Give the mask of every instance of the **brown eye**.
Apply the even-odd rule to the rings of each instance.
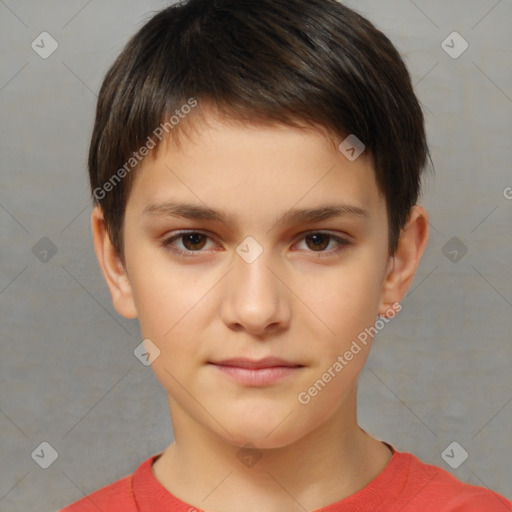
[[[325,234],[318,233],[314,234],[305,236],[306,244],[311,250],[316,251],[323,251],[327,247],[328,247],[331,236]]]
[[[200,233],[188,233],[181,236],[182,241],[183,245],[187,250],[194,251],[200,250],[206,245],[207,237]]]
[[[195,231],[184,231],[176,233],[170,237],[161,241],[160,244],[164,249],[181,257],[201,257],[208,253],[207,249],[215,248],[216,245],[212,239],[207,234]]]

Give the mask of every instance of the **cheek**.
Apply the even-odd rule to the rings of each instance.
[[[213,276],[209,277],[207,273],[194,270],[193,265],[187,266],[179,266],[172,262],[170,258],[162,248],[152,247],[149,243],[147,247],[143,247],[132,251],[129,262],[130,282],[139,317],[142,334],[149,338],[154,337],[163,341],[173,337],[173,332],[181,329],[183,325],[189,323],[189,318],[197,314],[198,306],[206,298],[208,291],[214,284]]]
[[[142,335],[151,339],[164,351],[182,356],[188,351],[195,353],[197,358],[201,334],[204,330],[204,324],[208,314],[208,305],[207,290],[197,289],[190,291],[174,281],[167,287],[161,279],[157,285],[165,289],[152,289],[146,286],[150,283],[145,283],[139,291],[138,299],[140,303],[139,321]]]
[[[208,327],[215,319],[217,309],[215,284],[221,279],[217,272],[200,271],[192,265],[179,267],[154,253],[146,256],[140,255],[139,261],[152,261],[151,265],[135,267],[139,270],[132,272],[132,289],[137,306],[142,339],[150,339],[160,350],[159,356],[152,365],[153,371],[168,393],[178,397],[182,391],[179,383],[184,383],[211,354],[212,331]],[[184,394],[183,400],[188,399]]]
[[[185,402],[189,398],[180,385],[192,374],[206,357],[203,353],[205,349],[204,344],[204,324],[208,314],[207,287],[191,286],[186,278],[175,274],[163,276],[156,267],[150,272],[145,273],[137,283],[136,290],[139,308],[139,320],[142,337],[150,339],[160,350],[159,356],[152,364],[152,369],[159,380],[169,394]]]
[[[318,273],[315,277],[309,276],[302,276],[292,287],[301,299],[305,306],[296,306],[306,310],[308,317],[313,320],[315,316],[320,327],[314,330],[318,335],[323,334],[319,339],[329,339],[329,334],[341,344],[359,334],[364,328],[374,324],[377,315],[384,279],[383,260],[375,257],[371,250],[360,251],[352,260],[333,268],[328,272]]]

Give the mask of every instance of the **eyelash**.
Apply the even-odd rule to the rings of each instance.
[[[182,231],[160,242],[161,246],[167,250],[184,257],[198,257],[206,251],[201,250],[195,251],[183,250],[173,246],[173,242],[181,238],[186,235],[195,234],[199,234],[211,239],[207,234],[200,231]],[[334,241],[339,244],[337,248],[327,251],[307,251],[318,257],[337,255],[338,254],[353,244],[352,242],[332,234],[319,231],[311,231],[303,234],[300,240],[301,241],[312,235],[321,235],[329,237],[329,242]]]

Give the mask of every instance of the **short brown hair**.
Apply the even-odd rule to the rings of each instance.
[[[422,111],[413,90],[409,73],[399,53],[387,37],[365,18],[335,0],[187,0],[171,6],[156,14],[133,36],[108,72],[100,90],[88,161],[93,201],[102,208],[111,241],[120,255],[124,255],[122,234],[124,214],[136,167],[135,152],[142,147],[156,148],[160,139],[159,125],[174,139],[201,113],[198,108],[184,121],[172,126],[168,119],[187,105],[213,105],[218,112],[235,121],[317,127],[338,138],[354,135],[363,142],[372,158],[377,183],[386,200],[389,223],[389,253],[393,254],[410,209],[417,203],[421,187],[421,174],[429,155]]]

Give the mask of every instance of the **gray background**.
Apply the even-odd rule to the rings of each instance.
[[[141,341],[137,323],[120,317],[113,308],[93,252],[89,225],[90,205],[86,169],[86,156],[93,120],[96,95],[105,72],[131,34],[167,2],[155,0],[45,0],[0,0],[0,99],[1,119],[0,256],[1,386],[0,409],[0,510],[5,511],[55,510],[135,470],[142,461],[165,448],[173,440],[166,397],[151,371],[135,358],[132,351]],[[511,151],[512,97],[512,2],[508,0],[414,0],[347,1],[387,33],[405,57],[425,113],[436,175],[426,180],[424,201],[431,215],[431,241],[400,315],[380,333],[360,381],[360,423],[370,433],[453,473],[458,478],[512,496],[512,383],[511,379],[512,283],[510,268],[512,252],[512,199]],[[50,32],[60,46],[48,59],[42,59],[30,46],[42,31]],[[58,459],[47,469],[40,468],[30,455],[45,440],[58,451]],[[455,440],[470,454],[458,469],[451,469],[440,455]],[[470,44],[468,50],[455,60],[440,45],[455,30]],[[33,249],[46,236],[58,251],[45,257]],[[448,39],[453,52],[461,45]]]

